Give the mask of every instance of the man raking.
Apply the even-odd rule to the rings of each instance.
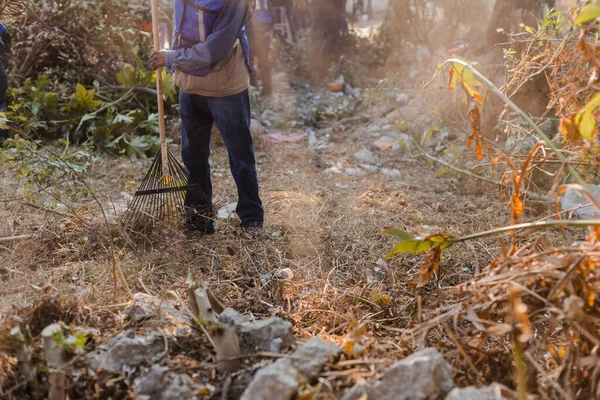
[[[245,26],[253,11],[253,1],[243,0],[175,0],[175,28],[172,50],[155,51],[151,55],[151,64],[154,69],[166,67],[175,72],[174,82],[180,89],[180,114],[182,122],[182,157],[189,174],[189,183],[199,185],[204,195],[204,200],[186,199],[186,230],[207,234],[214,233],[214,209],[212,203],[212,189],[209,159],[212,128],[215,123],[219,129],[228,152],[231,171],[237,186],[238,194],[237,213],[244,228],[263,227],[264,213],[259,192],[252,137],[250,133],[250,107],[248,90],[250,69],[248,41],[245,32]]]

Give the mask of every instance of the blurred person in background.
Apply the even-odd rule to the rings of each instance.
[[[259,80],[262,85],[261,94],[269,97],[272,93],[272,72],[271,43],[273,34],[274,22],[272,12],[273,4],[272,0],[256,0],[256,12],[247,25],[247,32],[250,48],[250,58],[253,69],[250,76],[250,84],[254,87],[259,88]]]

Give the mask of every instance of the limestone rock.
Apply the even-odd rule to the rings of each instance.
[[[242,352],[248,354],[257,351],[269,351],[278,352],[286,349],[292,346],[295,342],[292,324],[280,318],[270,318],[265,320],[251,321],[249,317],[245,316],[230,308],[226,308],[219,316],[219,320],[226,325],[232,328],[237,335]]]
[[[238,312],[235,309],[227,307],[219,316],[219,321],[233,329],[237,332],[244,325],[251,322],[251,318],[245,315]]]
[[[568,188],[560,199],[563,211],[568,211],[568,215],[573,215],[577,219],[587,220],[600,218],[600,210],[596,209],[586,196],[580,191],[572,188]],[[588,189],[597,199],[600,198],[600,185],[588,185]]]
[[[323,368],[323,364],[330,362],[337,362],[342,353],[342,349],[332,343],[326,341],[315,336],[293,353],[294,358],[293,363],[297,370],[309,380],[313,379]]]
[[[157,360],[166,350],[168,353],[168,343],[166,349],[164,337],[158,332],[150,332],[144,335],[137,335],[133,330],[129,330],[122,335],[115,337],[99,347],[97,351],[90,354],[88,362],[89,367],[94,371],[100,370],[115,373],[121,373],[127,368],[133,368],[144,362],[150,363]]]
[[[337,346],[316,337],[310,340],[293,353],[291,359],[281,359],[262,369],[257,373],[243,395],[241,400],[289,400],[295,398],[299,387],[303,382],[312,380],[317,374],[323,370],[324,364],[330,361],[337,361],[343,351]]]
[[[342,400],[363,400],[365,395],[367,400],[435,400],[449,392],[454,386],[451,366],[444,360],[443,355],[433,348],[427,348],[393,364],[384,374],[381,380],[370,386],[357,386],[344,396]]]
[[[242,395],[241,400],[291,400],[295,397],[300,384],[298,372],[289,359],[281,359],[258,371],[247,388]]]
[[[160,320],[166,320],[176,325],[185,324],[190,323],[192,319],[190,315],[183,311],[176,309],[171,302],[165,301],[150,295],[142,293],[136,293],[133,297],[131,304],[126,307],[122,312],[128,320],[138,323],[151,319]]]
[[[172,372],[166,367],[154,364],[147,375],[138,377],[134,381],[133,389],[138,396],[137,399],[158,400],[172,400],[193,399],[200,398],[197,394],[201,388],[186,374]]]
[[[361,149],[354,154],[354,158],[359,161],[366,164],[375,164],[378,162],[377,161],[374,155],[369,150],[365,149]]]
[[[255,351],[266,351],[279,352],[292,346],[295,342],[292,324],[280,318],[275,317],[269,319],[251,322],[241,327],[237,333],[241,348],[243,352],[248,353]]]
[[[480,388],[472,387],[460,388],[456,388],[451,391],[446,398],[446,400],[507,400],[502,394],[502,387],[496,384],[491,386]]]

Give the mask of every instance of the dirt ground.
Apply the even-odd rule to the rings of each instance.
[[[373,145],[386,128],[390,105],[367,107],[344,96],[290,84],[285,74],[276,75],[276,95],[261,105],[276,114],[278,122],[267,128],[267,133],[287,135],[316,131],[318,140],[327,141],[326,148],[310,149],[307,138],[291,143],[276,143],[266,134],[254,135],[262,198],[266,213],[266,229],[252,234],[240,230],[237,219],[218,220],[216,235],[188,238],[175,226],[145,237],[126,237],[118,224],[111,223],[108,229],[98,208],[90,199],[78,216],[35,209],[20,202],[0,203],[0,237],[31,234],[33,238],[3,243],[0,249],[0,320],[5,320],[14,308],[28,307],[43,296],[56,295],[76,299],[84,305],[87,323],[99,329],[105,338],[123,326],[118,313],[130,301],[123,284],[115,284],[110,243],[112,239],[117,268],[121,270],[131,293],[142,292],[168,299],[175,293],[184,299],[189,280],[204,280],[226,305],[256,317],[279,316],[292,321],[298,339],[318,335],[339,344],[360,325],[365,348],[387,360],[382,368],[432,339],[426,337],[408,342],[401,341],[398,330],[414,327],[420,317],[416,295],[411,284],[418,274],[422,256],[402,256],[385,261],[381,258],[396,243],[379,232],[386,227],[395,226],[421,236],[437,231],[458,236],[508,225],[507,199],[498,187],[454,172],[438,175],[439,166],[429,161],[413,148],[381,150]],[[114,220],[124,209],[130,196],[151,161],[101,155],[89,169],[87,182],[101,200],[109,220]],[[444,254],[440,276],[423,289],[423,294],[443,291],[473,277],[478,270],[488,265],[500,251],[498,240],[490,239],[452,248]],[[213,180],[216,205],[218,209],[236,201],[235,187],[230,176],[225,148],[217,134],[213,141]],[[312,102],[341,105],[347,110],[312,127],[303,126],[300,114]],[[19,180],[6,170],[1,172],[3,199],[20,195]],[[293,279],[284,281],[273,279],[274,274],[288,267],[293,273]],[[354,154],[363,149],[369,150],[375,160],[359,161]],[[344,385],[351,386],[360,375],[344,378]],[[472,381],[466,374],[458,373],[466,384]],[[465,150],[464,157],[472,157],[472,150]]]
[[[329,141],[329,147],[317,150],[307,148],[307,138],[295,143],[274,143],[264,135],[255,136],[256,152],[262,195],[266,212],[266,229],[258,238],[248,238],[238,227],[238,222],[219,220],[217,235],[190,239],[179,232],[145,241],[135,250],[118,240],[118,263],[127,277],[131,290],[158,294],[167,289],[182,289],[190,276],[214,281],[220,295],[241,310],[270,315],[285,309],[287,316],[309,328],[302,303],[292,302],[292,298],[311,299],[319,308],[345,314],[348,310],[329,303],[317,293],[341,290],[366,299],[372,287],[380,287],[384,292],[395,291],[399,294],[407,290],[407,280],[418,271],[418,261],[410,257],[383,262],[379,260],[395,242],[379,233],[384,227],[397,226],[420,236],[427,233],[424,227],[457,235],[493,228],[508,221],[496,212],[506,206],[497,189],[481,182],[472,182],[459,174],[435,175],[436,166],[404,149],[381,151],[371,145],[381,134],[378,129],[387,110],[362,108],[359,115],[346,115],[322,124]],[[79,220],[37,210],[14,202],[2,204],[0,236],[34,234],[33,239],[10,242],[0,251],[4,271],[0,285],[0,318],[13,305],[26,306],[38,292],[47,290],[76,295],[93,304],[111,303],[113,294],[111,276],[108,272],[110,261],[102,219],[93,203],[80,215],[87,224],[81,225]],[[110,218],[122,211],[131,192],[151,161],[100,156],[90,170],[89,184],[102,198]],[[283,134],[305,132],[304,125],[291,128],[303,101],[315,95],[302,89],[292,89],[281,73],[278,82],[279,94],[263,105],[280,116]],[[440,285],[455,282],[460,275],[472,273],[475,267],[474,252],[480,264],[490,261],[495,248],[476,244],[474,249],[457,249],[445,259]],[[235,188],[229,172],[225,149],[217,135],[214,140],[212,157],[215,203],[219,208],[236,201]],[[293,297],[272,299],[259,282],[264,275],[287,266],[294,271]],[[376,160],[372,167],[354,172],[363,163],[352,156],[360,149],[370,149]],[[8,171],[3,171],[3,188],[15,188],[18,183]],[[329,331],[340,333],[343,329],[337,319],[326,318]],[[325,101],[342,101],[331,94],[322,92]],[[404,296],[392,296],[401,309]],[[397,176],[384,176],[382,169],[392,170]],[[362,320],[366,315],[357,311],[355,317]]]

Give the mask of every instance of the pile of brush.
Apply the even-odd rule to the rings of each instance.
[[[473,279],[453,287],[445,288],[435,296],[424,297],[420,316],[421,322],[412,329],[395,329],[407,342],[415,338],[426,338],[441,345],[445,341],[451,349],[455,364],[463,364],[467,380],[472,382],[474,377],[481,383],[494,381],[501,382],[513,387],[522,395],[537,393],[544,398],[574,399],[579,398],[600,398],[600,308],[598,296],[600,292],[600,248],[594,237],[585,242],[580,242],[568,247],[548,248],[540,252],[536,244],[527,245],[511,256],[500,256],[490,266]],[[435,297],[430,303],[425,300]]]

